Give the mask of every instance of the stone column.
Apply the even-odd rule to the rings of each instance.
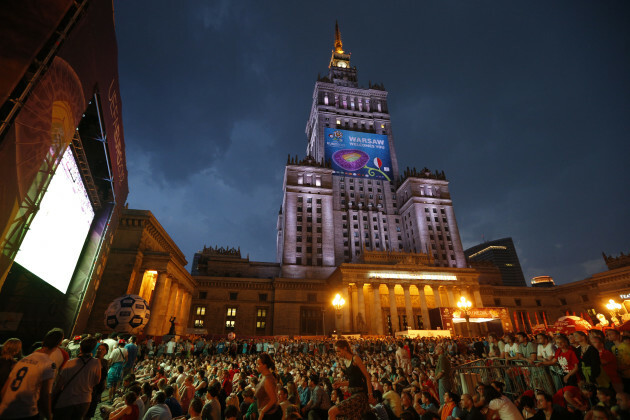
[[[357,320],[358,312],[360,312],[360,307],[358,303],[358,286],[354,285],[356,286],[351,288],[351,310],[350,329],[347,331],[357,331]],[[347,303],[350,304],[350,302]]]
[[[171,284],[171,289],[168,298],[168,302],[164,321],[162,325],[162,334],[167,334],[170,329],[170,325],[171,325],[169,321],[172,316],[176,316],[176,310],[175,312],[177,295],[179,288],[179,286],[177,282],[173,280]]]
[[[414,329],[415,324],[413,314],[413,309],[410,294],[410,284],[404,284],[403,286],[405,302],[405,306],[407,321],[407,325],[409,329]]]
[[[475,289],[473,292],[475,306],[479,308],[481,308],[483,307],[483,303],[481,295],[479,289]]]
[[[373,329],[372,331],[374,334],[383,335],[383,324],[381,302],[379,289],[380,283],[372,283],[373,295],[373,315],[372,319]]]
[[[398,314],[395,295],[395,285],[388,285],[389,298],[390,310],[390,316],[392,329],[392,333],[399,331],[398,323]]]
[[[189,292],[185,291],[183,295],[180,314],[181,316],[181,321],[180,325],[181,329],[181,334],[186,334],[186,330],[188,327],[188,322],[190,318],[191,308],[192,296]]]
[[[431,286],[431,288],[432,288],[435,300],[435,304],[436,308],[442,307],[441,299],[440,295],[439,286]]]
[[[349,286],[345,285],[347,286],[342,290],[342,296],[346,303],[345,304],[342,310],[343,315],[342,316],[342,331],[337,332],[347,332],[351,331],[351,325],[350,304],[349,289],[348,291]]]
[[[424,327],[424,329],[431,329],[431,325],[430,321],[429,312],[426,300],[426,298],[423,284],[417,286],[419,292],[421,308]]]
[[[357,291],[357,305],[358,307],[355,327],[356,327],[357,332],[361,333],[366,331],[366,317],[364,289],[363,283],[356,283]]]
[[[449,307],[453,308],[456,307],[456,303],[453,292],[453,288],[451,287],[447,287],[447,294]]]
[[[171,286],[171,279],[166,272],[159,272],[157,277],[156,284],[151,300],[150,305],[151,313],[149,322],[144,333],[153,336],[162,335],[161,329],[166,315],[166,311],[168,303]]]
[[[177,323],[176,330],[178,335],[183,335],[185,331],[186,327],[186,319],[187,315],[185,302],[188,292],[184,288],[180,288],[179,291],[176,303],[176,311]]]

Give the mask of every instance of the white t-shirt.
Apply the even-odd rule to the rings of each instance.
[[[109,363],[110,361],[110,365],[114,363],[120,362],[124,362],[126,359],[127,354],[127,350],[123,347],[119,347],[115,349],[114,350],[110,356]]]
[[[7,382],[6,392],[0,404],[0,416],[4,419],[10,419],[35,416],[39,412],[37,404],[40,396],[40,391],[41,385],[44,381],[55,378],[56,367],[54,363],[48,355],[42,352],[35,352],[17,362],[8,377]]]
[[[491,410],[495,411],[498,413],[501,420],[524,420],[522,415],[514,403],[511,402],[507,396],[501,396],[503,397],[491,400],[488,406]]]
[[[504,352],[508,354],[511,357],[515,357],[519,352],[519,345],[516,343],[511,344],[513,345],[507,344],[505,344],[504,348]]]
[[[109,360],[113,350],[117,347],[118,341],[114,339],[110,338],[107,338],[102,340],[102,342],[108,345],[108,352],[105,356],[105,359]]]
[[[176,342],[172,340],[168,342],[166,346],[167,346],[167,354],[173,354],[175,348]]]
[[[541,344],[538,345],[537,354],[538,360],[540,360],[552,358],[555,356],[556,348],[551,342],[548,342],[546,346],[544,346]]]

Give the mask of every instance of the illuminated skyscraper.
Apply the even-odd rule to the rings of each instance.
[[[510,237],[486,242],[474,246],[464,251],[468,260],[473,261],[489,261],[499,269],[504,285],[509,286],[526,286],[526,284],[520,263],[512,239]],[[551,283],[553,286],[553,279]]]
[[[443,172],[412,169],[400,175],[388,107],[388,93],[382,84],[371,84],[367,88],[359,86],[356,67],[351,66],[350,54],[344,51],[339,29],[336,24],[334,47],[330,61],[328,75],[317,80],[312,98],[313,102],[306,127],[307,142],[306,159],[290,158],[285,169],[283,202],[278,219],[277,260],[282,264],[284,276],[304,275],[304,266],[310,266],[314,276],[318,269],[326,274],[341,263],[356,260],[364,250],[399,251],[430,254],[435,265],[453,267],[466,267],[465,260],[446,179]]]

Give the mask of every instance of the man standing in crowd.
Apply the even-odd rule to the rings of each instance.
[[[88,410],[91,402],[93,388],[99,383],[101,376],[101,364],[99,360],[92,357],[92,350],[97,344],[95,339],[90,337],[81,339],[78,357],[73,359],[69,360],[61,371],[55,385],[55,389],[53,395],[57,396],[56,404],[53,408],[55,418],[80,419],[84,417]]]
[[[517,358],[523,360],[530,362],[536,361],[537,351],[536,344],[530,341],[526,333],[521,331],[516,334],[516,336],[518,343],[518,353]]]
[[[52,417],[50,393],[56,372],[56,366],[50,356],[63,340],[64,334],[61,329],[56,328],[49,331],[43,339],[42,348],[23,358],[15,364],[2,390],[0,397],[0,418],[14,419],[21,418],[39,418],[40,414],[49,419]]]
[[[410,356],[409,351],[405,349],[402,342],[397,342],[397,349],[395,354],[396,360],[398,367],[402,368],[405,373],[409,374],[411,370],[411,360]]]
[[[137,358],[138,352],[138,348],[136,344],[136,336],[131,336],[128,341],[128,344],[124,345],[127,353],[127,360],[123,368],[123,376],[127,376],[128,374],[133,373],[135,364]]]
[[[438,382],[438,390],[440,401],[440,403],[444,404],[444,393],[452,390],[453,386],[452,381],[452,377],[450,359],[444,355],[444,350],[443,346],[444,345],[440,344],[435,347],[435,355],[438,357],[435,369],[435,377]]]

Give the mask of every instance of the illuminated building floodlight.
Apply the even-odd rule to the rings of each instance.
[[[472,258],[478,255],[486,252],[490,250],[495,249],[505,250],[508,248],[504,246],[502,246],[493,245],[485,248],[469,256],[468,258]]]
[[[386,273],[378,272],[373,273],[369,273],[369,278],[380,279],[388,279],[411,280],[431,280],[450,281],[454,281],[458,279],[455,275],[434,273],[427,274],[418,274],[400,273],[384,272]]]

